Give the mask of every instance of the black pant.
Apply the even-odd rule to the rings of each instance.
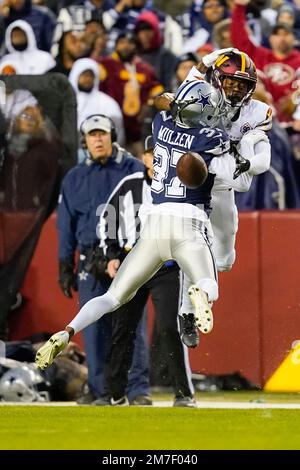
[[[32,258],[39,239],[43,221],[41,217],[36,223],[34,227],[24,240],[20,247],[13,255],[10,260],[0,266],[0,339],[6,341],[8,340],[8,317],[17,294],[21,287]]]
[[[112,344],[107,366],[107,381],[113,398],[117,399],[124,396],[127,383],[127,377],[132,361],[136,328],[141,317],[149,295],[151,294],[155,309],[158,334],[162,341],[162,349],[169,371],[176,397],[192,396],[187,376],[183,345],[180,338],[177,325],[177,319],[179,304],[180,278],[179,269],[177,265],[170,267],[164,267],[147,282],[143,287],[139,289],[135,297],[128,303],[121,307],[118,311],[113,313]]]

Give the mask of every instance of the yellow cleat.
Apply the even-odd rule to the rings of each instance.
[[[36,355],[35,362],[38,367],[42,369],[45,369],[51,365],[56,356],[60,354],[67,345],[69,341],[69,336],[68,332],[64,331],[60,331],[52,336],[37,352]]]
[[[213,327],[213,315],[210,304],[208,300],[207,295],[203,290],[195,285],[193,285],[188,289],[188,293],[191,301],[194,307],[195,311],[194,316],[195,314],[196,325],[201,332],[205,334],[210,333]]]

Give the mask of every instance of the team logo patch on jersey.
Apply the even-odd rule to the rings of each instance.
[[[251,125],[248,123],[246,123],[242,125],[240,129],[241,133],[244,134],[248,132],[248,131],[252,129]]]

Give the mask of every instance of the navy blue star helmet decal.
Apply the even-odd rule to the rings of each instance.
[[[198,94],[199,98],[198,103],[202,105],[202,109],[203,111],[206,106],[212,106],[212,103],[209,98],[210,96],[210,94],[206,95],[202,94],[200,90],[198,90]]]
[[[221,138],[220,141],[220,145],[219,145],[221,150],[224,152],[226,151],[224,150],[228,150],[228,141],[223,141]]]

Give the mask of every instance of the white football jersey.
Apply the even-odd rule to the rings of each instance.
[[[245,104],[240,108],[240,112],[236,120],[229,120],[222,119],[223,123],[223,127],[228,136],[231,141],[235,142],[240,141],[244,134],[251,130],[255,129],[259,129],[265,131],[271,130],[272,124],[272,111],[270,107],[266,104],[262,102],[255,99],[250,99],[249,103]]]
[[[237,119],[233,121],[222,118],[223,124],[223,128],[231,141],[235,142],[240,141],[244,134],[253,129],[260,129],[264,131],[270,130],[272,126],[272,109],[267,104],[255,99],[250,99],[250,101],[242,106]],[[194,65],[183,83],[185,83],[197,79],[204,79],[205,75],[199,72]]]

